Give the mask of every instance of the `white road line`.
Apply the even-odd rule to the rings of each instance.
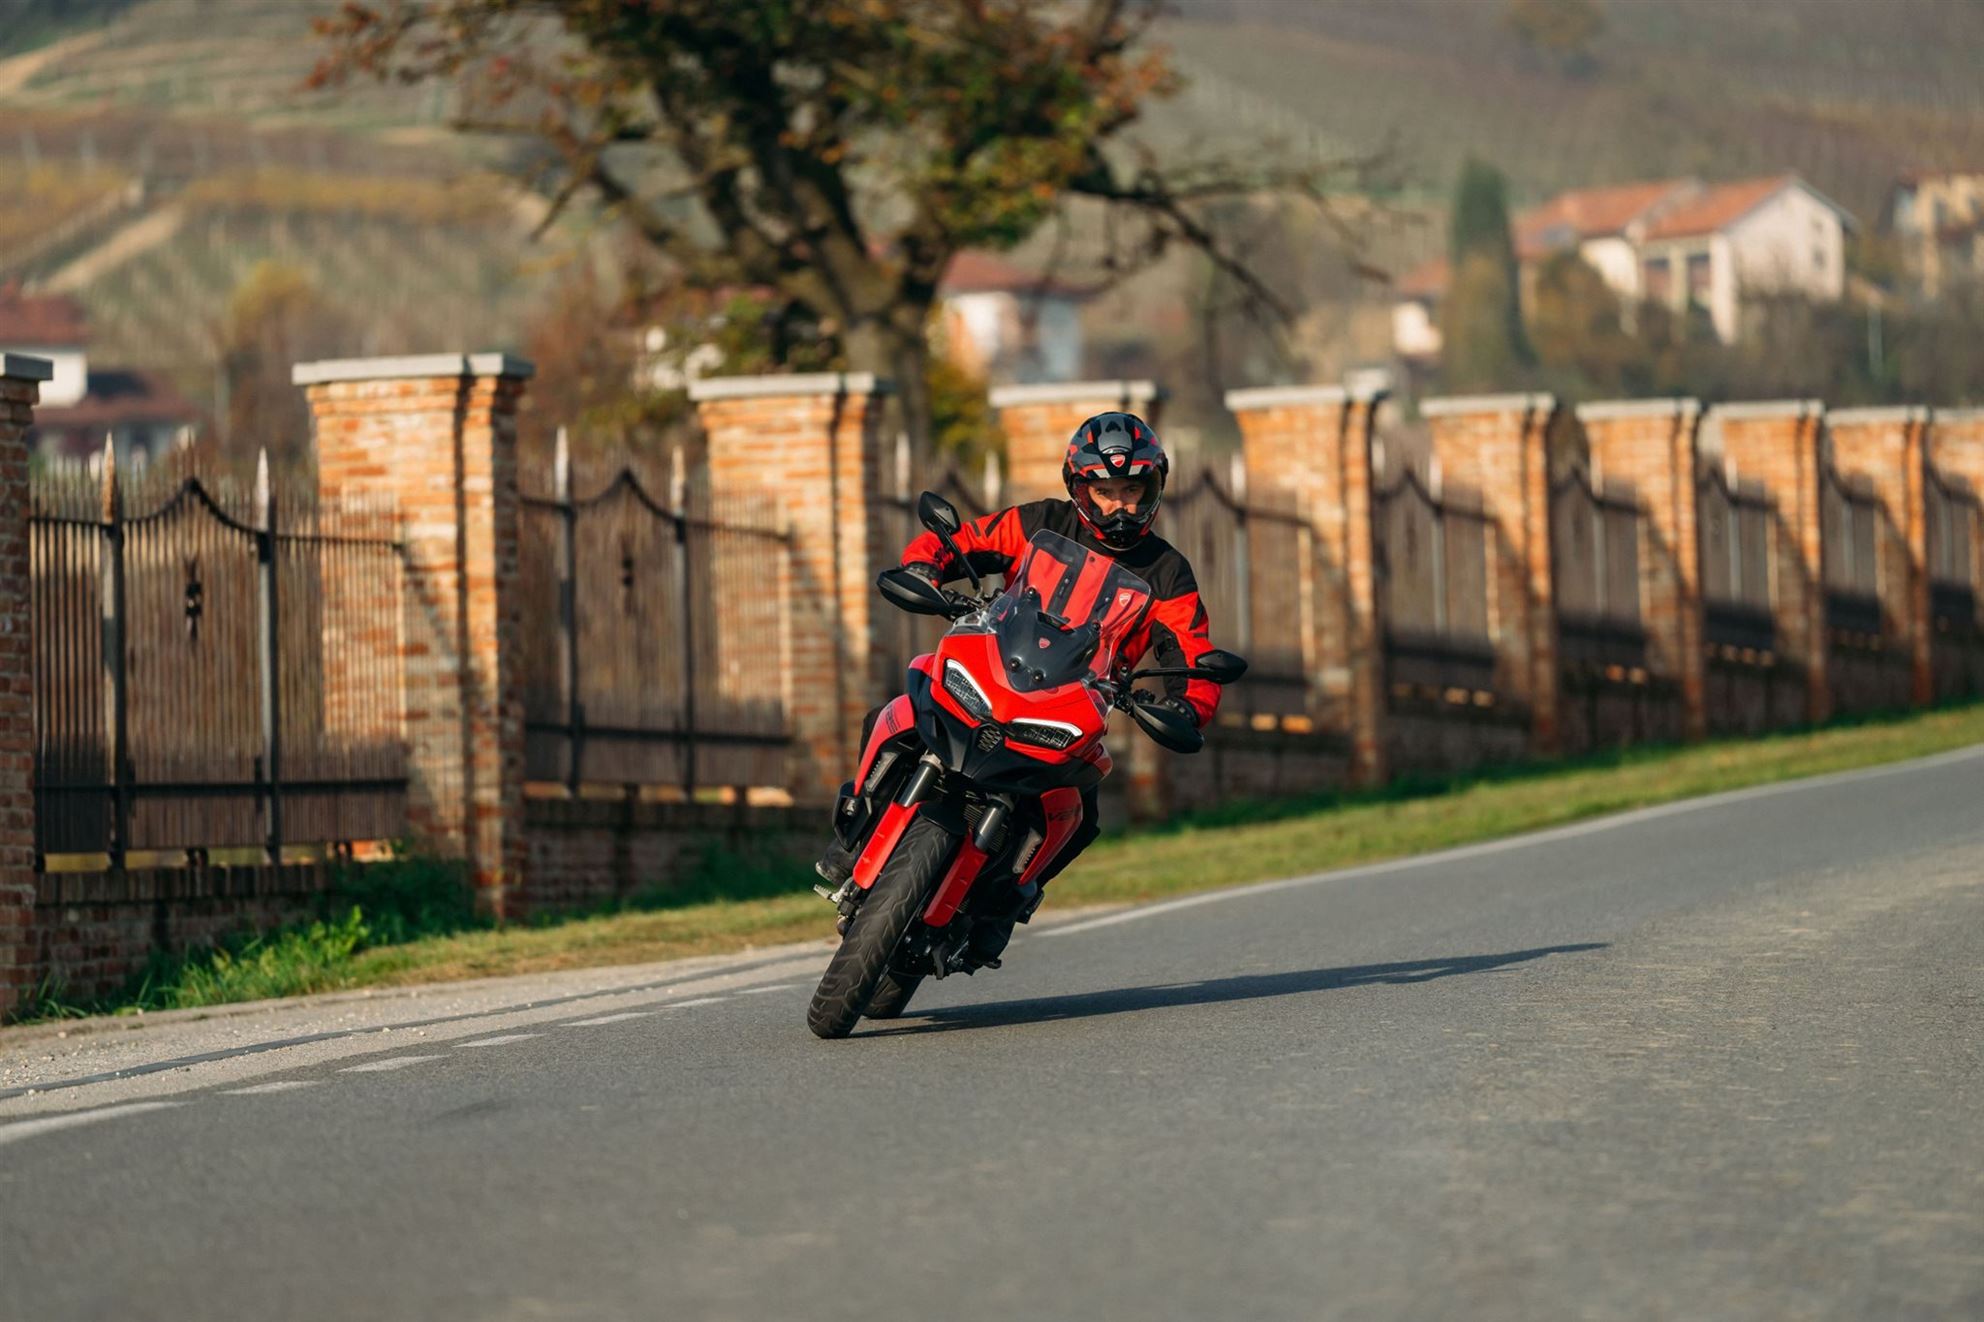
[[[252,1096],[273,1094],[309,1088],[322,1081],[312,1080],[287,1080],[270,1082],[237,1089],[220,1090],[226,1095]]]
[[[739,990],[736,995],[752,995],[794,989],[802,984],[790,983],[753,987]]]
[[[1601,833],[1636,824],[1747,801],[1923,770],[1984,757],[1984,744],[1912,761],[1751,787],[1698,798],[1687,799],[1521,835],[1376,863],[1214,891],[1136,908],[1040,931],[1038,937],[1058,937],[1083,933],[1221,901],[1471,859]]]
[[[344,1073],[355,1072],[381,1072],[392,1071],[418,1064],[445,1058],[438,1055],[417,1055],[390,1058],[347,1067],[338,1072]]]
[[[651,1016],[653,1011],[630,1011],[570,1022],[567,1026],[595,1026],[611,1024]]]
[[[717,1003],[728,998],[724,996],[712,996],[690,999],[674,1003],[661,1007],[670,1009],[685,1008]]]
[[[515,1033],[455,1044],[458,1049],[478,1048],[505,1045],[537,1037],[538,1033]]]
[[[177,1107],[182,1103],[161,1101],[124,1104],[88,1111],[63,1114],[17,1122],[0,1127],[0,1145],[54,1131],[148,1112]]]

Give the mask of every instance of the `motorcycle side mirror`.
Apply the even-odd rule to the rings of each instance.
[[[950,603],[940,590],[920,575],[905,568],[897,567],[881,571],[876,580],[878,589],[884,598],[899,608],[912,613],[936,615],[949,615]]]
[[[1248,669],[1248,662],[1237,654],[1220,649],[1214,649],[1202,655],[1194,664],[1193,668],[1199,671],[1212,682],[1221,685],[1231,684],[1242,678]]]
[[[919,521],[926,529],[946,537],[956,536],[962,526],[962,521],[955,507],[946,499],[932,491],[924,491],[918,498],[916,509]]]
[[[1131,713],[1135,721],[1152,740],[1168,750],[1181,753],[1197,753],[1204,745],[1204,734],[1190,718],[1167,706],[1158,705],[1140,691],[1132,696]]]

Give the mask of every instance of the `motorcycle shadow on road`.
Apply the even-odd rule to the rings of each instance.
[[[1551,946],[1501,953],[1239,976],[1186,983],[1168,983],[1071,995],[936,1008],[920,1014],[913,1008],[898,1025],[867,1026],[863,1036],[886,1036],[1055,1022],[1193,1005],[1207,1005],[1331,991],[1363,985],[1421,983],[1458,975],[1488,972],[1554,955],[1604,949],[1608,942],[1594,942]]]

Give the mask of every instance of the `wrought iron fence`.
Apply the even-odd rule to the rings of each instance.
[[[689,470],[677,450],[667,486],[627,464],[586,495],[575,494],[571,459],[561,442],[546,493],[521,496],[519,575],[526,622],[523,643],[526,779],[563,784],[575,793],[584,785],[701,787],[782,784],[787,742],[787,609],[791,576],[789,536],[763,519],[713,507],[705,465]]]
[[[30,532],[35,643],[37,854],[102,853],[119,868],[135,853],[257,847],[277,861],[286,847],[386,839],[404,834],[407,769],[401,693],[402,547],[392,506],[356,496],[320,503],[313,491],[277,491],[263,470],[253,489],[168,472],[133,478],[106,461],[97,476],[75,471],[40,474],[31,486]]]
[[[1775,629],[1771,597],[1774,508],[1762,488],[1744,483],[1732,483],[1720,463],[1709,463],[1697,474],[1697,525],[1705,640],[1715,658],[1734,662],[1746,657],[1752,665],[1774,655]]]
[[[1939,633],[1971,634],[1978,631],[1976,579],[1979,547],[1984,544],[1984,503],[1962,478],[1943,475],[1932,465],[1927,468],[1925,480],[1927,561],[1934,626]]]
[[[1836,642],[1846,638],[1876,644],[1883,632],[1883,616],[1878,593],[1878,522],[1882,514],[1878,497],[1866,481],[1841,475],[1829,462],[1821,462],[1819,479],[1823,583],[1827,624]]]
[[[1620,667],[1644,667],[1647,640],[1641,617],[1640,576],[1640,509],[1630,490],[1614,487],[1600,488],[1581,464],[1553,483],[1550,495],[1551,550],[1559,634],[1560,661],[1567,667],[1605,673]]]
[[[1374,557],[1381,582],[1379,595],[1391,701],[1463,704],[1486,708],[1493,705],[1496,653],[1488,625],[1491,519],[1471,495],[1445,490],[1434,467],[1424,479],[1412,464],[1403,462],[1395,479],[1373,490]]]

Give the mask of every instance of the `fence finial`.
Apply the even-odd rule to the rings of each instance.
[[[267,448],[263,447],[258,450],[255,481],[252,503],[252,522],[259,530],[268,531],[271,527],[272,497]]]
[[[121,516],[122,497],[116,474],[114,435],[107,431],[100,467],[102,502],[102,515],[105,520],[114,520]]]
[[[996,509],[1000,506],[1003,486],[1003,478],[999,453],[995,451],[988,450],[985,456],[983,479],[984,489],[984,499],[988,508]]]
[[[905,429],[897,434],[894,461],[896,491],[905,496],[909,496],[911,466],[910,439]]]
[[[1229,456],[1229,486],[1235,503],[1244,503],[1247,493],[1247,472],[1244,452],[1236,451]]]
[[[1428,464],[1428,494],[1436,501],[1441,500],[1443,493],[1443,467],[1439,456],[1436,454],[1429,457]]]
[[[554,499],[562,503],[571,500],[570,455],[567,427],[561,425],[556,432],[554,450]]]
[[[670,495],[671,507],[679,513],[687,512],[687,482],[686,457],[682,447],[678,445],[671,450]]]

